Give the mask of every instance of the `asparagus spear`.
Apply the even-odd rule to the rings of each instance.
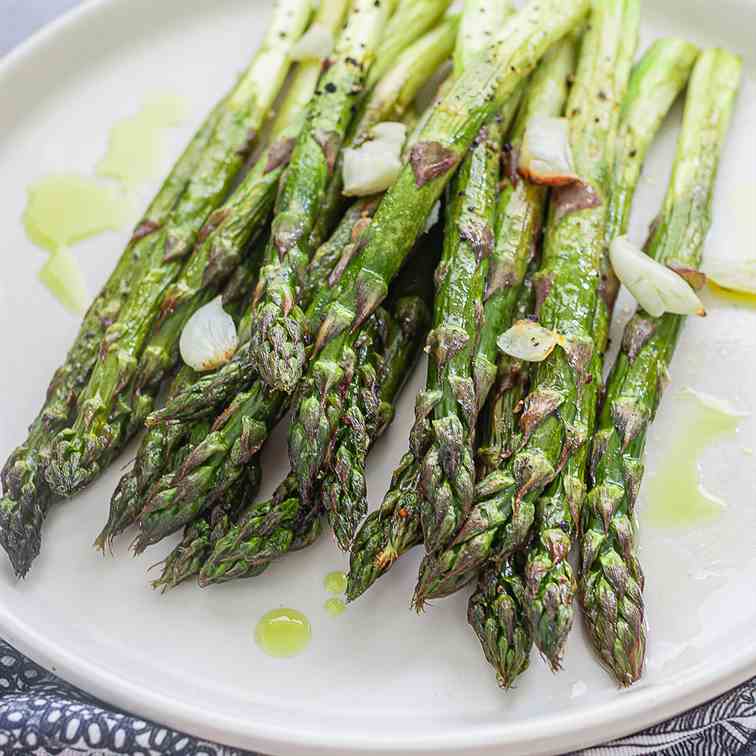
[[[375,61],[368,73],[366,85],[371,90],[387,73],[393,66],[404,50],[419,37],[429,31],[442,17],[450,4],[450,0],[403,0],[388,21],[384,35],[378,47]]]
[[[236,513],[242,511],[253,502],[257,494],[261,480],[261,473],[259,459],[254,459],[243,476],[235,485],[226,498],[211,511],[200,517],[185,528],[182,540],[162,563],[162,572],[160,577],[152,583],[152,587],[164,592],[198,575],[207,558],[212,552],[214,545],[231,529],[231,522]]]
[[[605,400],[594,440],[590,470],[590,490],[583,513],[580,589],[585,619],[595,650],[622,685],[631,685],[641,674],[645,652],[646,636],[643,600],[643,574],[638,560],[634,508],[643,473],[642,459],[647,431],[658,406],[684,317],[668,314],[656,319],[640,310],[625,328],[621,351],[609,377]],[[673,171],[658,222],[654,224],[646,252],[662,263],[697,268],[701,263],[704,241],[711,222],[711,208],[718,163],[740,81],[741,61],[723,50],[711,49],[702,53],[695,65],[688,87],[682,129],[679,137]]]
[[[459,24],[458,15],[451,15],[408,47],[397,59],[391,58],[392,67],[374,87],[349,132],[344,147],[351,147],[364,142],[370,135],[371,129],[380,122],[405,120],[411,105],[422,87],[440,67],[453,50]],[[331,228],[334,218],[341,216],[347,198],[342,195],[343,186],[342,175],[342,152],[339,156],[321,208],[317,228]],[[371,68],[371,73],[381,62],[380,56]],[[302,301],[311,301],[314,292]],[[421,6],[430,7],[421,0]]]
[[[235,525],[217,545],[201,572],[200,581],[203,585],[249,576],[258,566],[281,556],[304,542],[301,533],[309,535],[312,522],[319,522],[320,501],[308,504],[298,495],[296,477],[290,474],[281,484],[271,500],[252,507],[240,516]],[[430,323],[430,301],[432,297],[431,271],[435,262],[434,247],[440,246],[433,239],[428,247],[418,251],[393,288],[391,296],[380,316],[384,338],[381,366],[377,378],[380,385],[378,396],[381,406],[379,413],[381,420],[373,426],[370,442],[374,443],[393,419],[393,407],[406,379],[419,355]],[[339,481],[325,479],[322,490]]]
[[[516,303],[521,291],[525,272],[536,248],[546,194],[545,189],[521,181],[508,169],[497,210],[496,242],[489,266],[484,315],[474,366],[476,393],[482,402],[489,391],[496,373],[496,337],[511,324]],[[360,595],[404,553],[422,541],[419,500],[416,491],[419,481],[419,462],[426,448],[425,406],[421,402],[416,409],[417,421],[411,439],[411,450],[402,459],[381,507],[366,519],[353,546],[347,596],[352,600]],[[548,52],[532,77],[510,138],[505,158],[516,155],[527,123],[534,115],[556,115],[561,112],[567,93],[567,80],[574,68],[576,37],[569,35]],[[472,35],[469,25],[462,33]],[[503,401],[512,399],[509,391]]]
[[[275,7],[272,21],[265,38],[252,63],[225,102],[214,131],[192,177],[166,223],[155,236],[155,240],[134,271],[132,292],[126,299],[117,319],[106,331],[101,355],[84,390],[78,400],[78,413],[73,426],[60,432],[53,443],[50,463],[45,471],[48,483],[59,494],[69,496],[93,480],[118,451],[122,441],[123,414],[130,416],[133,407],[122,398],[137,368],[137,361],[157,314],[162,296],[181,270],[183,260],[193,247],[206,220],[225,198],[268,111],[279,91],[289,68],[289,52],[309,20],[310,5],[308,0],[279,0]]]
[[[409,47],[400,57],[396,64],[373,90],[353,131],[352,142],[364,137],[375,124],[385,119],[405,117],[409,106],[420,88],[451,50],[458,22],[455,17],[451,17]],[[246,350],[241,350],[233,360],[214,374],[208,375],[167,403],[163,409],[153,414],[147,421],[152,424],[210,413],[216,405],[231,398],[235,393],[248,387],[252,380],[253,370]],[[362,215],[366,219],[373,215],[380,197],[360,199],[345,213],[336,231],[317,251],[310,262],[299,295],[300,306],[312,300],[326,275],[320,277],[320,272],[327,269],[329,274],[339,260],[348,262],[368,221],[356,226],[352,218]],[[330,218],[337,214],[342,207],[340,171],[336,170],[329,184],[327,197],[319,212],[318,229],[314,232],[316,237],[331,226]]]
[[[387,3],[370,0],[354,0],[354,5],[334,51],[332,63],[322,76],[308,112],[305,127],[297,140],[278,200],[262,273],[255,295],[253,325],[250,347],[252,362],[257,372],[268,386],[290,393],[295,387],[288,366],[300,360],[300,355],[283,348],[286,333],[299,329],[302,314],[297,305],[301,273],[310,261],[316,241],[311,237],[321,202],[352,116],[353,100],[362,90],[389,15]]]
[[[418,398],[418,413],[425,431],[414,430],[416,435],[422,435],[423,455],[419,485],[421,496],[421,522],[426,550],[434,552],[446,545],[472,506],[474,479],[473,439],[479,404],[472,375],[477,334],[483,323],[483,299],[489,259],[494,245],[494,221],[502,137],[507,125],[494,115],[481,129],[448,190],[443,254],[436,274],[437,284],[433,329],[429,338],[429,360],[426,387]],[[457,76],[486,49],[491,26],[495,27],[514,11],[511,4],[476,0],[467,0],[455,57]],[[509,109],[513,112],[517,105],[516,98],[510,98]]]
[[[307,426],[318,428],[325,419],[316,420],[317,406],[326,408],[328,391],[343,380],[344,366],[360,324],[366,320],[386,295],[388,286],[421,231],[432,208],[484,122],[509,97],[547,49],[580,21],[588,4],[579,0],[559,3],[549,0],[528,5],[503,27],[492,60],[478,60],[458,78],[448,95],[436,105],[411,152],[409,163],[386,194],[363,238],[360,252],[349,264],[333,290],[322,291],[309,308],[308,322],[322,321],[314,350],[320,353],[311,365],[296,419],[290,429],[290,458],[300,481],[300,491],[305,500],[309,497],[327,447]]]
[[[525,589],[521,559],[505,560],[501,567],[490,566],[481,573],[476,590],[471,596],[468,603],[468,621],[478,637],[486,658],[496,671],[497,679],[501,688],[512,688],[517,677],[527,669],[533,640],[525,609]]]
[[[378,317],[384,345],[373,381],[362,379],[368,389],[347,398],[339,431],[336,435],[329,465],[320,487],[320,496],[339,546],[348,550],[358,525],[367,512],[367,488],[365,478],[366,457],[371,446],[393,419],[394,414],[393,403],[416,360],[428,331],[429,309],[432,299],[432,273],[440,246],[434,234],[425,239],[395,284],[386,308],[390,316]],[[375,317],[384,311],[379,308]]]
[[[485,295],[483,323],[481,327],[474,366],[474,382],[479,406],[483,405],[496,375],[498,350],[495,340],[513,323],[513,312],[518,301],[525,277],[539,244],[546,204],[547,191],[546,187],[520,180],[517,174],[517,163],[524,133],[529,122],[537,116],[561,116],[567,98],[568,82],[574,71],[577,54],[578,36],[572,33],[551,48],[531,78],[514,127],[504,147],[505,170],[497,210],[496,241],[489,264]]]
[[[600,290],[593,327],[594,349],[590,369],[591,381],[582,391],[577,416],[587,430],[589,437],[593,435],[602,378],[603,355],[607,346],[609,325],[616,289],[608,260],[608,247],[615,236],[626,232],[632,200],[646,153],[663,119],[675,98],[684,87],[698,51],[695,46],[682,40],[664,39],[656,42],[634,69],[623,104],[609,189],[609,200]],[[590,446],[586,443],[572,454],[564,468],[537,503],[537,532],[530,550],[526,567],[528,608],[538,648],[556,670],[560,667],[564,646],[574,620],[574,600],[577,593],[577,584],[572,567],[567,560],[579,523],[577,518],[583,494]]]
[[[58,368],[49,386],[43,407],[31,426],[26,441],[11,454],[0,474],[4,495],[0,502],[0,543],[6,551],[18,577],[26,575],[41,546],[41,529],[49,508],[57,498],[48,485],[43,474],[51,443],[56,433],[67,425],[78,395],[86,384],[97,359],[103,334],[108,325],[115,319],[131,287],[133,271],[154,240],[156,234],[166,221],[199,162],[223,108],[223,100],[211,113],[191,140],[134,230],[127,246],[107,281],[90,306],[63,365]]]
[[[197,426],[176,423],[168,425],[149,428],[143,438],[132,468],[122,477],[111,499],[108,521],[96,540],[95,545],[102,550],[118,535],[136,522],[141,511],[147,492],[166,470],[178,467],[173,461],[174,453],[184,445],[190,436],[202,432]],[[248,302],[248,294],[253,288],[259,268],[259,261],[262,251],[262,244],[257,247],[234,273],[223,292],[223,307],[238,321],[241,312]],[[183,366],[176,375],[168,392],[169,396],[178,394],[193,384],[198,378],[198,374],[188,366]]]
[[[607,214],[608,182],[621,101],[625,92],[636,44],[639,12],[637,0],[594,0],[590,25],[582,44],[576,77],[567,105],[576,171],[582,182],[555,193],[551,205],[542,266],[535,283],[538,316],[542,324],[563,334],[568,340],[567,347],[555,351],[536,368],[520,422],[523,433],[522,445],[505,469],[494,474],[479,484],[480,499],[450,547],[440,555],[427,555],[422,565],[414,601],[419,610],[429,598],[448,595],[472,580],[480,567],[493,556],[502,560],[525,541],[535,515],[535,500],[570,458],[587,442],[587,429],[577,411],[585,387],[594,348],[592,332]]]
[[[238,187],[227,201],[211,215],[199,236],[200,240],[176,282],[168,288],[160,305],[160,314],[153,328],[153,332],[140,360],[135,379],[137,391],[159,383],[178,360],[178,336],[186,322],[197,309],[213,298],[219,287],[236,267],[248,246],[264,229],[274,202],[276,191],[296,140],[302,129],[307,108],[317,87],[322,65],[319,59],[298,64],[271,128],[268,144]],[[313,19],[313,24],[325,29],[335,36],[341,28],[348,0],[323,0]]]

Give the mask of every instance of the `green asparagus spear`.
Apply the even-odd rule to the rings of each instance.
[[[502,560],[525,541],[535,515],[535,500],[575,452],[589,439],[577,411],[590,369],[594,345],[592,335],[607,214],[608,184],[621,103],[625,92],[637,40],[639,8],[637,0],[594,0],[591,20],[581,48],[577,73],[567,106],[576,171],[582,181],[555,192],[551,204],[542,265],[535,282],[537,314],[542,324],[563,334],[568,342],[536,367],[520,421],[524,441],[505,469],[478,484],[481,495],[492,494],[478,502],[450,547],[440,555],[427,556],[422,565],[414,601],[419,610],[429,598],[445,596],[471,581],[480,567],[493,556]]]
[[[395,284],[386,307],[391,316],[378,316],[383,310],[379,309],[376,313],[385,349],[376,361],[376,371],[373,377],[363,366],[369,361],[357,359],[361,376],[359,393],[349,390],[327,469],[320,485],[320,496],[339,546],[348,551],[358,525],[367,513],[367,487],[365,479],[366,456],[371,446],[394,418],[393,402],[417,357],[428,331],[429,307],[432,301],[432,272],[440,245],[433,236],[425,239]]]
[[[164,293],[180,272],[185,257],[191,251],[206,220],[225,198],[266,115],[282,85],[289,67],[289,52],[309,20],[310,4],[308,0],[278,0],[268,32],[251,65],[226,100],[214,131],[192,177],[166,223],[158,232],[147,253],[142,256],[133,274],[133,287],[116,320],[106,331],[101,355],[84,390],[78,400],[78,414],[73,426],[60,432],[54,442],[46,475],[49,485],[59,494],[69,496],[90,482],[105,468],[122,444],[123,414],[140,413],[122,398],[135,373],[138,359],[156,316]]]
[[[623,104],[609,188],[608,220],[606,225],[600,289],[593,329],[594,347],[590,370],[592,379],[582,392],[576,417],[592,437],[595,428],[597,408],[602,380],[603,356],[607,345],[609,324],[616,291],[608,259],[608,247],[614,237],[626,231],[634,192],[646,153],[663,119],[675,98],[684,87],[698,52],[694,45],[680,40],[664,39],[656,42],[634,69]],[[526,564],[528,609],[535,635],[535,643],[554,669],[559,669],[565,643],[573,623],[577,582],[567,558],[579,525],[578,515],[583,495],[590,445],[586,443],[572,454],[561,472],[546,490],[536,507],[538,527]]]
[[[526,614],[525,601],[525,589],[521,559],[505,560],[501,567],[490,566],[481,573],[476,590],[471,596],[468,603],[468,621],[478,637],[486,658],[496,671],[497,679],[501,688],[512,688],[517,677],[527,669],[533,640]]]
[[[235,525],[217,545],[201,572],[199,581],[204,585],[250,576],[257,567],[283,555],[302,543],[302,533],[309,534],[312,522],[319,522],[320,501],[308,505],[297,494],[297,480],[291,473],[281,484],[271,500],[253,506],[239,517]],[[381,366],[377,376],[379,384],[380,420],[372,428],[371,444],[377,439],[393,419],[393,406],[421,350],[430,322],[430,301],[432,297],[431,271],[436,261],[431,245],[428,253],[418,252],[396,283],[380,317],[384,339]],[[340,480],[325,480],[322,489],[340,486]]]
[[[373,90],[355,127],[352,141],[364,136],[378,122],[391,118],[398,119],[405,116],[408,108],[420,87],[448,54],[453,44],[457,21],[452,16],[416,42],[402,54],[396,64]],[[218,403],[231,398],[233,394],[248,387],[253,371],[246,350],[239,353],[235,359],[215,373],[201,379],[197,384],[178,396],[149,419],[153,423],[186,418],[211,411]],[[357,202],[346,213],[338,226],[347,236],[340,235],[338,231],[318,249],[310,263],[299,296],[300,307],[312,299],[326,276],[321,277],[317,273],[327,268],[330,273],[338,260],[348,261],[363,227],[354,228],[355,238],[350,238],[354,225],[350,218],[355,214],[371,217],[380,198],[366,198]],[[332,224],[331,219],[340,215],[343,205],[341,175],[337,165],[329,184],[326,199],[319,209],[317,227],[312,234],[319,239]]]
[[[276,204],[276,210],[262,274],[255,296],[252,335],[250,346],[252,362],[257,372],[268,386],[290,393],[295,388],[288,365],[301,357],[282,348],[286,333],[299,329],[302,313],[297,304],[302,273],[308,264],[317,243],[311,236],[319,209],[352,115],[352,103],[364,88],[367,72],[373,60],[388,17],[388,4],[371,0],[354,0],[347,24],[336,45],[330,66],[322,76],[308,112],[305,126],[297,141]]]
[[[160,313],[149,341],[140,360],[135,379],[136,390],[159,383],[178,360],[178,336],[186,322],[197,309],[210,300],[235,268],[250,243],[263,231],[271,211],[280,179],[288,163],[294,144],[302,129],[307,108],[317,86],[321,70],[321,61],[315,60],[298,64],[267,138],[268,144],[244,179],[228,200],[210,216],[199,236],[199,242],[176,282],[168,288],[160,305]],[[323,0],[312,22],[336,36],[342,24],[348,0]]]
[[[538,239],[546,189],[518,180],[512,168],[508,166],[497,210],[496,242],[489,267],[483,324],[480,331],[474,370],[476,395],[483,401],[496,375],[496,337],[512,323],[514,309],[528,263],[532,258]],[[411,449],[403,458],[381,507],[369,516],[359,533],[353,548],[347,595],[352,600],[362,594],[375,580],[386,572],[397,558],[422,541],[419,518],[420,504],[415,489],[419,483],[419,461],[427,449],[426,404],[419,402],[416,412],[416,424],[412,434]],[[516,155],[528,120],[535,115],[558,115],[566,98],[567,80],[574,68],[576,40],[575,35],[568,35],[547,53],[532,78],[508,143],[511,147],[505,152],[505,163],[511,163],[511,155]],[[461,33],[468,38],[467,44],[487,44],[486,34],[476,35],[474,24],[469,20],[466,27],[464,22]],[[462,17],[474,21],[480,18],[481,3],[474,14]],[[483,33],[489,27],[487,18]],[[473,11],[476,4],[467,6]]]
[[[344,147],[353,147],[362,143],[370,136],[371,130],[376,124],[386,121],[405,121],[411,105],[422,87],[440,67],[453,50],[459,24],[458,16],[452,15],[408,47],[395,61],[391,58],[392,67],[372,90],[356,120],[350,127]],[[343,151],[339,156],[322,205],[317,227],[327,229],[333,225],[333,219],[342,216],[347,198],[343,196],[342,163]],[[379,57],[371,68],[371,73],[380,62]],[[314,293],[303,301],[310,302]]]
[[[174,423],[166,426],[159,426],[148,429],[143,438],[132,468],[122,477],[111,499],[108,521],[96,540],[95,545],[102,550],[118,535],[136,522],[148,491],[167,469],[174,469],[178,466],[173,463],[174,452],[186,444],[189,437],[198,430],[187,424]],[[223,292],[223,308],[238,322],[241,314],[247,303],[257,277],[263,245],[259,244],[257,250],[251,254],[234,273]],[[176,375],[168,392],[169,397],[182,392],[198,379],[198,374],[188,366],[183,366]]]
[[[595,650],[622,685],[628,686],[640,677],[645,653],[646,637],[643,601],[643,576],[638,559],[634,518],[635,501],[643,475],[643,454],[647,430],[654,417],[666,380],[668,369],[685,317],[669,314],[656,319],[639,310],[625,329],[621,351],[608,379],[606,396],[594,441],[590,466],[590,489],[583,512],[580,589],[585,619]],[[674,167],[658,222],[654,224],[646,252],[663,264],[699,268],[705,239],[711,222],[711,208],[718,163],[740,81],[741,61],[723,50],[711,49],[702,53],[695,65],[688,88],[682,130],[678,140]]]
[[[546,206],[547,188],[518,179],[517,163],[526,127],[532,118],[544,116],[556,117],[562,114],[567,97],[568,81],[574,73],[577,54],[578,36],[572,33],[552,47],[534,73],[529,84],[514,127],[504,147],[504,174],[497,210],[496,241],[488,267],[483,318],[474,366],[475,388],[479,407],[484,403],[497,372],[497,337],[513,323],[513,312],[520,295],[525,275],[538,247]]]
[[[447,192],[444,250],[436,275],[437,293],[435,301],[434,326],[429,338],[429,360],[426,387],[418,398],[418,416],[422,417],[423,432],[416,428],[415,435],[423,435],[420,468],[421,520],[426,551],[433,552],[445,546],[471,508],[475,475],[473,453],[473,440],[479,404],[472,376],[473,358],[478,333],[482,325],[484,291],[489,259],[494,245],[494,227],[502,135],[508,126],[494,116],[483,126]],[[495,28],[513,11],[511,4],[477,0],[467,0],[455,57],[456,74],[460,75],[488,47],[491,25]],[[512,115],[517,106],[516,98],[510,98],[508,105]]]
[[[450,0],[404,0],[388,21],[384,35],[377,50],[375,62],[371,67],[365,84],[369,90],[379,83],[393,66],[404,50],[419,37],[429,31],[443,16],[450,4]]]
[[[124,300],[131,289],[133,272],[163,226],[197,166],[224,106],[222,101],[205,121],[190,142],[134,230],[131,238],[114,270],[86,313],[83,322],[62,366],[58,368],[48,388],[44,405],[30,428],[27,440],[11,454],[0,474],[4,495],[0,502],[0,543],[6,551],[18,577],[26,575],[41,546],[41,529],[49,508],[57,498],[45,480],[44,471],[52,441],[56,433],[67,425],[79,394],[86,384],[98,357],[101,339],[108,325],[117,317]]]
[[[252,503],[257,494],[261,480],[261,473],[259,459],[255,458],[249,466],[245,474],[235,485],[224,500],[209,512],[200,517],[185,528],[182,540],[166,558],[162,563],[161,576],[151,584],[153,588],[160,589],[162,593],[198,575],[207,558],[212,552],[214,546],[231,528],[232,518]]]
[[[364,236],[360,251],[349,264],[332,291],[322,291],[309,309],[308,322],[322,321],[314,350],[320,353],[311,365],[297,416],[290,429],[290,458],[300,481],[300,493],[308,499],[328,445],[314,433],[326,419],[317,417],[320,407],[325,407],[328,392],[342,381],[347,357],[358,329],[385,297],[389,284],[424,226],[432,208],[483,124],[513,92],[547,49],[580,21],[588,4],[576,0],[569,2],[533,2],[517,14],[503,28],[491,59],[478,60],[458,78],[447,96],[437,103],[411,152],[409,162],[384,197]]]

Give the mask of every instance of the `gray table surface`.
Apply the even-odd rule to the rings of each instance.
[[[615,755],[666,754],[699,754],[706,756],[751,755],[756,749],[753,727],[756,723],[756,708],[754,702],[756,691],[756,679],[711,704],[658,727],[647,733],[601,748],[591,749],[591,754]],[[0,58],[37,30],[84,0],[0,0]],[[215,749],[211,747],[192,749],[195,753],[222,754],[239,754],[238,750]],[[82,753],[80,743],[78,748],[64,749],[63,753]],[[184,749],[169,749],[173,754]],[[96,749],[101,753],[110,752],[105,749]]]

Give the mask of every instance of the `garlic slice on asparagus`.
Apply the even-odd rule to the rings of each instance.
[[[518,162],[518,172],[527,180],[533,183],[557,186],[573,183],[579,179],[575,172],[570,142],[570,126],[567,118],[535,116],[528,122],[523,139]]]
[[[238,337],[235,323],[229,314],[224,311],[222,305],[222,297],[218,296],[210,302],[199,309],[188,321],[182,330],[179,347],[182,358],[187,365],[200,372],[213,370],[229,361],[238,348]]]
[[[706,315],[705,310],[701,301],[685,278],[651,258],[622,235],[613,240],[610,247],[610,261],[618,278],[627,288],[646,312],[653,317],[658,317],[666,312],[683,315]]]
[[[512,357],[529,362],[541,362],[549,356],[557,345],[564,346],[566,342],[565,338],[556,332],[546,328],[531,320],[519,320],[498,338],[497,345],[500,351]]]
[[[343,149],[343,195],[348,196],[366,196],[384,191],[392,185],[402,169],[401,153],[406,135],[406,126],[400,123],[384,122],[376,125],[371,131],[371,138],[356,148]]]

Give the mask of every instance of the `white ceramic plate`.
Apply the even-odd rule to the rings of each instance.
[[[336,619],[324,612],[323,575],[346,564],[329,539],[274,566],[262,579],[202,591],[190,586],[161,597],[146,585],[145,567],[163,557],[168,545],[133,561],[118,544],[118,559],[102,558],[91,548],[119,473],[115,468],[89,491],[55,510],[45,529],[45,547],[27,582],[15,583],[3,558],[0,568],[0,634],[45,666],[115,705],[210,739],[276,754],[427,752],[535,754],[564,751],[634,731],[701,702],[756,673],[756,606],[753,576],[756,565],[756,464],[742,450],[756,445],[754,419],[746,419],[738,435],[709,450],[702,463],[706,482],[729,503],[721,518],[691,530],[657,531],[641,521],[651,633],[648,670],[641,684],[621,693],[594,661],[579,626],[571,636],[563,673],[554,677],[537,657],[515,691],[501,693],[465,620],[466,596],[459,594],[417,618],[408,608],[419,552],[407,557],[365,597]],[[109,126],[138,109],[145,96],[155,91],[186,95],[192,106],[192,121],[173,135],[172,151],[175,155],[215,98],[229,85],[259,41],[270,10],[265,0],[104,0],[89,3],[41,33],[0,64],[0,226],[3,230],[3,274],[0,280],[0,321],[5,368],[0,373],[2,458],[20,439],[78,326],[36,281],[44,256],[26,239],[20,223],[28,183],[54,171],[90,171],[104,150]],[[756,26],[756,5],[744,1],[662,0],[646,5],[643,44],[662,33],[680,33],[704,44],[720,44],[746,54],[745,81],[724,158],[708,255],[753,254],[756,231],[756,112],[752,31]],[[712,300],[709,318],[689,324],[675,359],[672,384],[650,441],[649,474],[660,463],[654,451],[673,441],[681,387],[688,385],[730,398],[741,410],[756,411],[756,312]],[[313,622],[313,643],[303,656],[283,661],[264,656],[251,639],[259,615],[282,604],[303,610]],[[371,458],[370,497],[376,504],[405,446],[415,392],[423,380],[420,370],[402,400],[400,416]],[[654,150],[639,192],[633,227],[638,240],[661,200],[672,154],[678,110]],[[93,288],[103,280],[127,237],[125,232],[98,238],[75,249]],[[285,472],[284,434],[280,429],[265,456],[266,487],[269,491]]]

